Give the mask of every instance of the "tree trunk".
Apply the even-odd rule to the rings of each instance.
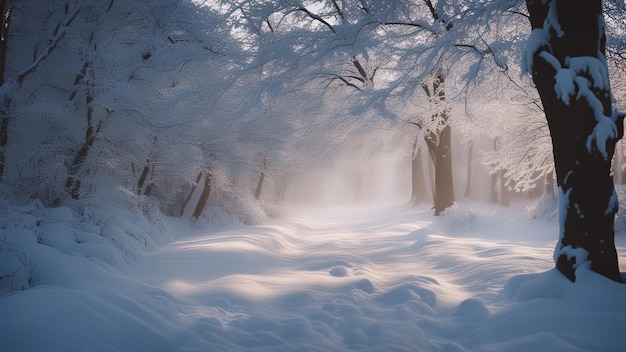
[[[490,197],[490,202],[497,205],[498,201],[497,183],[498,179],[498,172],[491,174],[491,178]]]
[[[491,176],[490,200],[491,203],[496,204],[498,203],[498,192],[497,187],[498,175],[498,171],[495,171]],[[498,139],[497,137],[493,140],[493,144],[494,150],[497,150]]]
[[[449,109],[445,108],[444,104],[445,100],[444,79],[443,73],[438,71],[432,83],[432,90],[425,82],[422,87],[433,103],[438,111],[431,117],[435,123],[436,130],[431,130],[426,133],[424,137],[433,161],[435,173],[434,188],[433,198],[434,202],[435,216],[440,215],[447,208],[453,205],[454,201],[454,193],[452,167],[451,142],[451,128],[449,124]]]
[[[204,184],[203,189],[192,216],[196,220],[199,218],[203,211],[208,201],[209,195],[210,195],[212,175],[210,173],[205,175],[204,180]]]
[[[554,180],[554,174],[551,172],[545,176],[545,188],[544,190],[545,194],[551,195],[556,201],[555,185]]]
[[[473,153],[473,147],[474,143],[475,142],[471,141],[469,142],[468,151],[467,164],[466,185],[464,195],[467,198],[469,198],[471,194],[472,171]]]
[[[412,159],[412,182],[411,205],[417,205],[426,199],[426,184],[424,174],[422,159],[422,153],[421,148],[417,147],[417,140],[414,145]]]
[[[616,162],[613,166],[613,171],[615,175],[616,183],[621,185],[626,184],[626,169],[623,168],[624,164],[624,142],[620,141],[616,146],[615,154],[616,156]]]
[[[431,196],[433,203],[436,198],[435,179],[436,178],[435,173],[436,155],[435,157],[434,152],[429,146],[428,151],[428,155],[427,159],[431,162],[426,163],[428,164],[428,178],[430,186]]]
[[[608,81],[608,68],[604,57],[605,39],[601,0],[526,0],[533,32],[530,39],[532,52],[526,53],[526,57],[532,56],[529,68],[542,101],[552,140],[553,150],[560,201],[560,237],[555,248],[554,257],[556,268],[570,280],[575,281],[577,268],[586,267],[612,280],[621,282],[614,238],[614,218],[619,206],[610,172],[615,143],[623,136],[623,116],[613,109]]]
[[[154,172],[154,163],[156,159],[156,154],[158,138],[155,135],[153,138],[153,143],[151,152],[149,154],[141,174],[137,183],[137,194],[140,195],[142,194],[148,196],[152,189],[153,184],[148,178],[149,175],[152,180]]]
[[[199,184],[202,178],[203,174],[202,172],[199,172],[195,183],[192,187],[188,195],[185,199],[183,203],[181,208],[180,215],[178,216],[183,216],[186,208],[191,199],[194,194],[198,184]]]
[[[85,94],[86,116],[86,123],[87,127],[85,133],[85,138],[82,145],[71,162],[68,169],[68,176],[66,180],[65,187],[66,192],[74,199],[80,199],[81,179],[81,172],[95,141],[97,133],[99,133],[102,124],[102,120],[96,124],[94,121],[94,94],[92,85],[94,84],[95,79],[89,58],[84,64],[80,72],[75,78],[74,83],[75,87],[69,98],[70,101],[74,99],[79,89],[77,85],[84,85]],[[90,44],[92,44],[93,32],[90,38]]]
[[[10,110],[10,96],[8,90],[6,79],[7,45],[8,47],[9,32],[11,16],[11,11],[7,4],[7,0],[0,0],[0,9],[2,12],[2,21],[0,29],[0,88],[4,92],[0,98],[2,98],[2,106],[0,109],[0,178],[4,175],[8,142],[9,112]]]
[[[498,174],[499,174],[500,180],[500,205],[506,207],[510,206],[509,190],[505,183],[505,177],[504,179],[505,171],[506,170],[500,170]]]
[[[267,158],[263,158],[262,164],[261,167],[259,179],[255,190],[255,200],[259,200],[261,195],[263,183],[264,181],[265,171]]]
[[[137,184],[137,194],[140,195],[144,192],[144,188],[145,182],[150,172],[151,168],[149,163],[147,163],[144,167],[141,174]]]
[[[435,168],[435,191],[436,197],[434,201],[435,211],[436,216],[440,215],[445,209],[453,205],[454,201],[454,194],[452,170],[451,145],[451,127],[446,125],[440,135],[440,140],[436,150],[437,158]]]

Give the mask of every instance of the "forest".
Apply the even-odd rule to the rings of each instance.
[[[0,316],[0,350],[7,351],[362,351],[622,350],[626,340],[617,328],[626,321],[625,282],[626,215],[617,210],[626,207],[626,142],[622,141],[626,103],[626,2],[609,0],[0,0]]]

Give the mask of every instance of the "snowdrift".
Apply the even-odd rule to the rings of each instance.
[[[285,219],[261,226],[234,225],[206,232],[178,219],[166,219],[161,230],[173,236],[170,242],[155,244],[129,262],[120,258],[106,258],[72,255],[77,245],[68,239],[60,240],[68,246],[63,252],[30,238],[24,246],[47,266],[31,265],[34,288],[0,295],[0,351],[530,351],[623,351],[626,341],[622,331],[626,318],[626,285],[614,283],[581,267],[578,281],[573,284],[552,269],[551,256],[558,228],[555,221],[527,220],[523,207],[493,208],[473,204],[451,209],[441,218],[432,217],[430,209],[393,206],[382,208],[342,208],[319,210],[294,210]],[[75,234],[88,233],[87,228],[62,209],[53,214],[32,212],[31,224],[47,222],[54,225],[49,232],[70,226]],[[624,253],[624,237],[618,234],[619,253]]]

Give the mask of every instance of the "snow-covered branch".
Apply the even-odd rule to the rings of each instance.
[[[69,26],[76,17],[80,10],[80,6],[77,6],[70,12],[66,6],[66,16],[56,27],[48,44],[44,51],[35,58],[32,63],[19,72],[17,78],[17,83],[21,84],[25,77],[36,69],[39,64],[51,54],[58,44],[59,42],[65,35]]]

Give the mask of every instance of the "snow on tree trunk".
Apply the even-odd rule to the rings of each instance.
[[[197,220],[201,215],[208,202],[208,199],[210,194],[212,182],[212,174],[205,172],[199,172],[197,179],[183,205],[180,216],[186,218],[190,218]]]
[[[614,218],[619,206],[610,172],[612,158],[616,143],[623,135],[623,116],[614,109],[608,76],[608,70],[605,55],[605,39],[601,0],[526,0],[532,28],[523,60],[523,69],[531,74],[542,101],[552,140],[559,196],[560,218],[560,237],[555,248],[554,257],[556,268],[572,281],[576,281],[576,269],[586,267],[615,281],[621,281],[614,239]]]
[[[199,172],[197,176],[196,180],[187,196],[183,202],[180,212],[180,217],[191,217],[191,210],[189,207],[190,204],[197,204],[198,198],[199,200],[199,195],[196,195],[196,190],[201,181],[204,174],[203,172]],[[192,198],[196,198],[192,201]]]

